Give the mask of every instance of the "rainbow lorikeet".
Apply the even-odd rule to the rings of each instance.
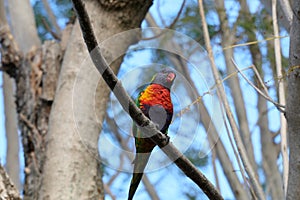
[[[168,68],[157,73],[153,78],[151,82],[144,90],[140,92],[136,100],[136,104],[149,119],[156,124],[158,128],[163,134],[167,134],[167,131],[171,122],[173,114],[173,105],[171,99],[170,90],[176,76],[175,72]],[[133,162],[134,166],[133,176],[131,181],[129,193],[128,200],[132,200],[133,197],[140,182],[143,175],[143,172],[149,159],[151,152],[156,145],[150,138],[145,136],[138,128],[134,123],[132,131],[135,138],[136,154],[135,158]]]

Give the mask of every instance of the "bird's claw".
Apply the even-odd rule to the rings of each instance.
[[[166,136],[163,140],[165,141],[163,141],[166,145],[169,144],[170,140],[170,137],[168,135],[164,135]]]

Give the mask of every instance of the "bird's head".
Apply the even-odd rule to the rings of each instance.
[[[176,73],[171,69],[169,68],[165,68],[156,74],[153,78],[151,82],[151,84],[159,84],[169,89],[170,89],[176,77]]]

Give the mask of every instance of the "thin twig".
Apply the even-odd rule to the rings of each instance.
[[[202,102],[203,97],[206,97],[204,96],[212,94],[211,91],[215,89],[215,87],[216,89],[218,85],[217,83],[215,84],[209,88],[209,90],[205,92],[201,95],[199,96],[191,103],[184,108],[179,111],[178,114],[175,115],[175,117],[179,117],[186,113],[188,111],[190,111],[190,107],[197,103]],[[221,80],[219,84],[221,84],[230,78],[237,75],[240,72],[235,71],[228,75],[224,78]],[[241,69],[241,71],[247,70],[251,68],[251,67],[252,66]],[[173,122],[176,118],[175,118],[171,121]]]
[[[57,35],[60,39],[61,35],[61,30],[58,24],[57,23],[56,17],[55,16],[48,2],[48,0],[42,0],[44,6],[48,16],[49,16],[50,22],[53,26],[55,30],[56,33],[54,34]]]
[[[131,151],[127,144],[128,144],[128,141],[124,140],[124,138],[122,138],[118,129],[117,126],[116,122],[113,120],[107,115],[106,118],[106,120],[111,129],[113,134],[115,135],[119,144],[123,150],[129,152]],[[159,198],[156,192],[154,187],[151,183],[147,175],[148,174],[144,174],[142,181],[151,199],[155,200],[159,200]],[[131,161],[134,159],[129,155],[131,154],[125,154],[127,158]],[[109,186],[110,186],[110,181],[106,184]]]
[[[121,173],[121,170],[116,170],[116,173],[110,177],[109,181],[106,183],[108,187],[110,187],[116,179]],[[121,154],[120,157],[120,163],[118,167],[118,169],[122,169],[124,164],[124,154]]]
[[[207,22],[206,22],[203,4],[203,0],[198,0],[199,4],[199,9],[203,30],[205,43],[212,70],[215,80],[217,84],[218,85],[217,90],[218,95],[222,101],[223,104],[230,124],[235,141],[238,150],[245,169],[249,177],[252,186],[256,195],[260,200],[264,200],[265,198],[262,188],[258,181],[252,166],[247,155],[245,147],[240,136],[239,130],[237,125],[234,119],[234,117],[229,105],[226,95],[225,91],[222,84],[220,84],[221,80],[219,74],[219,72],[216,66],[213,55],[212,48],[210,42],[210,38],[208,30]]]
[[[53,37],[54,38],[58,40],[61,40],[61,36],[53,31],[52,30],[45,18],[42,18],[42,23],[45,27],[45,28]]]
[[[213,185],[177,148],[170,142],[168,143],[167,137],[163,134],[157,129],[155,124],[146,117],[140,109],[136,106],[134,101],[130,97],[112,70],[108,65],[102,54],[96,38],[94,34],[90,20],[84,5],[81,0],[72,0],[74,8],[77,14],[84,40],[86,44],[92,60],[95,66],[102,76],[104,80],[113,92],[125,111],[127,112],[144,133],[152,139],[154,143],[158,145],[167,156],[172,160],[174,160],[175,164],[190,178],[195,182],[210,199],[223,199],[219,192]],[[155,135],[155,137],[150,137],[151,135]]]
[[[263,89],[266,95],[269,96],[270,96],[268,92],[268,91],[267,87],[266,87],[264,82],[255,65],[253,65],[249,67],[252,68],[259,82],[259,84]],[[283,108],[286,106],[282,105],[278,105],[278,106]]]
[[[144,38],[141,39],[144,40],[150,40],[155,39],[159,37],[164,34],[164,33],[168,31],[167,29],[172,29],[174,25],[175,25],[179,18],[183,10],[186,0],[184,0],[182,4],[178,13],[171,24],[165,28],[163,28],[163,30],[159,33],[156,35],[150,37]],[[146,14],[149,15],[149,14],[150,13]]]
[[[289,168],[288,163],[287,140],[287,122],[285,118],[284,113],[280,113],[280,120],[281,128],[280,126],[281,140],[281,152],[282,156],[283,174],[283,186],[285,197],[287,193],[288,176],[288,172]],[[277,77],[282,77],[282,69],[281,54],[280,45],[280,41],[278,38],[274,40],[274,42],[275,60]],[[272,0],[272,16],[274,35],[275,37],[279,35],[279,29],[277,21],[277,0]],[[284,82],[279,80],[278,85],[278,90],[279,104],[283,104],[284,105],[286,104],[285,97],[285,91]],[[288,19],[291,25],[291,18],[289,19],[288,17]],[[292,16],[287,16],[290,17]]]
[[[110,196],[112,200],[116,200],[116,198],[114,194],[112,192],[107,184],[103,184],[104,189],[106,193]]]
[[[240,44],[233,45],[226,47],[223,48],[223,50],[225,50],[237,47],[247,46],[257,44],[259,43],[268,41],[277,39],[286,38],[290,36],[272,36],[274,37],[265,38],[267,39],[253,41]]]
[[[244,179],[244,184],[247,184],[248,182],[246,177],[245,172],[242,165],[241,161],[239,157],[238,151],[237,151],[235,146],[231,135],[230,136],[230,132],[229,127],[227,123],[226,116],[224,115],[224,111],[222,111],[222,116],[224,123],[225,127],[229,140],[230,144],[232,148],[236,159],[241,173],[242,175],[243,181]],[[253,190],[250,186],[250,190],[253,195]],[[220,104],[221,108],[223,108],[222,105],[221,106]]]
[[[218,176],[218,172],[216,164],[216,160],[217,156],[216,149],[212,147],[211,146],[212,152],[212,162],[214,175],[217,189],[220,191],[221,191],[220,189],[220,185]]]
[[[274,104],[275,106],[280,112],[285,113],[285,111],[281,108],[285,108],[285,106],[280,104],[276,102],[269,96],[267,92],[265,93],[267,94],[265,94],[253,84],[239,68],[236,63],[233,59],[232,57],[232,61],[235,67],[242,76],[249,84],[251,86],[263,97],[267,100]],[[261,84],[264,88],[264,84],[263,82]]]

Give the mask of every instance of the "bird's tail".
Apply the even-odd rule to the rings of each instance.
[[[134,166],[133,176],[132,178],[129,191],[128,200],[132,200],[134,195],[141,180],[143,175],[143,172],[149,159],[151,153],[150,152],[148,153],[137,153],[134,162],[133,160]]]

